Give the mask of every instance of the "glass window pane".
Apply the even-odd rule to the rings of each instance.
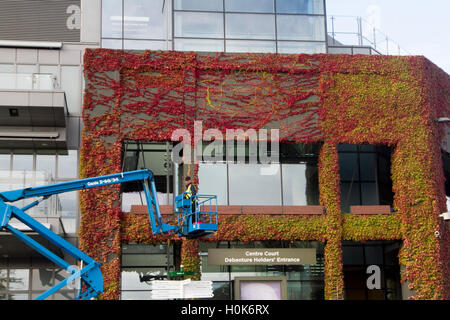
[[[122,40],[120,39],[102,39],[102,48],[117,49],[122,49]]]
[[[345,213],[349,213],[350,211],[350,206],[353,205],[361,205],[359,183],[341,183],[341,210]]]
[[[57,195],[59,204],[58,208],[61,215],[62,221],[66,232],[70,233],[74,233],[76,230],[76,219],[78,211],[78,203],[77,199],[78,199],[77,195],[78,191],[71,191],[73,192],[68,192]]]
[[[170,43],[166,43],[166,41],[160,41],[140,40],[124,40],[124,49],[127,50],[167,50],[172,47]]]
[[[271,175],[262,175],[262,173],[268,172],[263,169],[269,167],[265,165],[237,164],[229,164],[229,197],[230,205],[281,205],[281,183],[279,166],[275,171],[270,170]]]
[[[80,66],[61,66],[61,89],[65,91],[66,98],[68,110],[69,113],[73,115],[76,114],[81,114],[81,85]]]
[[[28,290],[29,288],[29,270],[27,269],[10,269],[9,272],[9,290]]]
[[[356,153],[339,153],[338,158],[339,156],[339,166],[340,170],[339,171],[341,180],[344,181],[358,181],[359,179],[359,175],[357,155]]]
[[[28,300],[28,293],[18,293],[14,294],[9,294],[8,296],[8,300]]]
[[[328,47],[328,53],[333,54],[352,54],[352,48],[346,47]]]
[[[13,170],[17,171],[21,171],[23,170],[28,171],[32,171],[33,169],[33,155],[22,155],[14,154],[13,157]]]
[[[150,1],[146,0],[126,0],[124,3],[124,38],[139,39],[166,39],[166,25],[168,26],[168,22],[166,23],[166,9],[167,1],[163,0],[154,0]]]
[[[175,37],[190,37],[213,38],[223,38],[223,14],[217,13],[208,13],[186,12],[175,12],[174,18],[175,32]]]
[[[210,194],[217,195],[217,201],[218,205],[227,205],[227,165],[222,163],[212,164],[200,163],[198,172],[199,186],[198,194]]]
[[[319,199],[318,176],[317,165],[309,164],[282,164],[283,196],[283,205],[319,205]]]
[[[251,39],[275,39],[275,30],[274,15],[248,14],[226,14],[226,38]]]
[[[60,291],[54,294],[54,300],[74,300],[74,299],[76,295],[74,291]]]
[[[244,52],[267,53],[276,53],[276,46],[275,41],[257,41],[251,40],[253,41],[243,40],[226,40],[226,52]]]
[[[55,177],[56,169],[56,155],[36,155],[36,171],[44,171],[53,176],[51,177]]]
[[[323,0],[276,0],[276,7],[278,13],[290,13],[311,14],[323,14],[324,12],[323,4]]]
[[[13,89],[15,88],[16,76],[16,70],[15,65],[11,64],[0,64],[0,88],[5,89]]]
[[[76,178],[78,175],[77,170],[78,158],[78,154],[77,150],[69,150],[67,155],[58,155],[58,178]]]
[[[149,268],[123,268],[121,272],[121,290],[149,290],[149,285],[146,281],[141,281],[142,276],[157,275],[162,275],[167,273],[163,269],[159,268]]]
[[[178,10],[190,10],[211,11],[222,11],[223,9],[223,0],[175,0],[175,9]]]
[[[124,291],[122,292],[121,293],[121,300],[151,300],[151,291]]]
[[[0,269],[0,290],[5,290],[7,286],[7,270],[5,269]]]
[[[278,44],[278,53],[292,54],[305,53],[309,54],[320,53],[325,53],[326,51],[326,47],[325,43],[317,42],[291,42],[279,41]]]
[[[376,177],[376,154],[374,153],[360,153],[360,162],[361,180],[371,181],[375,181]]]
[[[122,0],[102,0],[102,37],[122,38]]]
[[[216,40],[194,39],[175,39],[174,50],[179,51],[190,51],[213,52],[224,52],[224,40]]]
[[[367,245],[366,247],[365,245],[365,254],[366,264],[369,265],[375,264],[376,265],[382,265],[383,263],[383,247],[381,246],[371,246]]]
[[[278,40],[310,40],[325,41],[325,31],[324,18],[320,16],[306,16],[284,15],[277,15],[277,24]]]
[[[364,257],[363,250],[362,246],[343,246],[342,248],[343,260],[343,264],[346,265],[363,265],[364,263]]]
[[[10,170],[10,166],[11,156],[10,154],[0,154],[0,170]]]
[[[378,199],[377,187],[376,183],[361,183],[362,199],[362,204],[365,205],[377,205],[379,204]]]
[[[32,290],[45,290],[51,288],[53,285],[53,269],[33,269],[32,272]]]
[[[225,0],[225,10],[229,12],[253,12],[270,13],[274,13],[274,0],[248,0],[244,1],[240,0]]]

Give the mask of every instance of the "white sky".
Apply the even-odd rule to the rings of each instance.
[[[396,42],[404,49],[413,55],[422,55],[426,57],[445,71],[450,75],[450,0],[430,0],[426,1],[422,0],[326,0],[327,4],[327,15],[343,15],[360,16],[369,21],[371,15],[368,14],[368,9],[379,10],[380,15],[379,24],[380,30],[386,34]]]

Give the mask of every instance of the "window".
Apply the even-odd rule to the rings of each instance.
[[[249,39],[275,39],[274,15],[250,14],[226,14],[226,18],[225,22],[226,28],[226,32],[225,34],[226,38]]]
[[[59,179],[68,178],[72,179],[78,177],[78,151],[76,150],[69,150],[67,155],[58,155],[58,171],[57,176]]]
[[[306,16],[284,15],[277,15],[277,35],[279,40],[307,40],[324,41],[325,39],[324,18],[320,16]]]
[[[102,0],[102,48],[142,50],[146,49],[159,50],[164,50],[168,48],[165,40],[169,40],[168,36],[171,32],[171,23],[168,11],[172,1],[160,0]],[[143,41],[137,42],[131,40],[138,40],[138,39]]]
[[[391,149],[386,146],[356,145],[338,145],[341,186],[341,210],[344,212],[350,212],[350,205],[388,205],[392,206],[393,202],[392,182],[390,174],[390,168],[391,164],[390,159],[391,153]]]
[[[172,143],[143,143],[130,141],[124,144],[123,159],[123,171],[129,171],[147,168],[153,172],[159,205],[171,205],[173,202],[174,178],[172,161],[171,159]],[[139,205],[145,202],[145,197],[142,193],[142,185],[139,181],[122,184],[123,195],[122,193],[122,211],[130,211],[132,205]]]
[[[276,0],[277,12],[280,13],[295,14],[293,13],[302,14],[324,14],[324,6],[323,8],[324,0]]]
[[[229,12],[247,12],[270,13],[274,13],[274,0],[248,0],[244,1],[240,0],[225,0],[225,10]]]
[[[234,286],[236,277],[265,277],[284,276],[287,280],[287,300],[320,300],[324,299],[324,267],[323,244],[319,242],[303,242],[297,241],[293,242],[281,241],[261,241],[246,243],[236,241],[228,242],[200,242],[199,247],[199,253],[201,260],[201,270],[202,276],[201,280],[209,281],[213,281],[213,286],[214,300],[234,300]],[[208,265],[208,248],[316,248],[316,265],[237,265],[227,266],[223,265],[219,266]]]
[[[61,89],[64,90],[66,95],[68,112],[71,114],[81,114],[81,94],[80,96],[81,88],[81,83],[80,66],[61,66]]]
[[[244,161],[239,161],[236,153],[234,159],[226,160],[226,152],[223,153],[223,160],[215,162],[205,156],[199,164],[199,193],[218,194],[218,204],[225,205],[319,205],[319,195],[317,162],[319,150],[319,145],[309,145],[284,143],[280,144],[279,158],[271,164],[249,163],[249,146],[247,142],[244,149]]]
[[[226,0],[222,1],[176,0],[173,13],[174,25],[174,49],[186,51],[210,51],[272,53],[278,52],[283,53],[321,53],[326,52],[325,35],[325,24],[323,4],[323,0],[304,0],[286,1],[262,0]],[[214,39],[215,42],[207,42],[203,39]],[[284,44],[285,39],[293,43]]]
[[[276,45],[275,41],[264,41],[242,40],[226,40],[226,48],[228,52],[234,52],[269,53],[276,53]]]
[[[150,300],[149,282],[153,276],[164,276],[166,279],[168,272],[179,268],[179,263],[178,258],[180,254],[180,244],[176,243],[169,246],[167,244],[147,245],[133,244],[123,245],[122,250],[121,287],[121,300]]]
[[[174,18],[175,28],[175,37],[188,37],[211,38],[223,38],[223,15],[218,13],[189,12],[175,12]]]
[[[223,0],[175,0],[175,9],[178,10],[191,10],[212,11],[222,11],[223,9]]]
[[[369,241],[364,243],[344,241],[342,246],[343,250],[344,291],[345,299],[354,300],[401,300],[400,269],[398,259],[398,254],[401,243],[397,241]],[[373,271],[368,272],[368,266],[375,266],[379,267],[380,273],[380,289],[369,289],[367,285],[367,280],[373,273]]]
[[[3,258],[1,262],[0,271],[0,300],[27,300],[36,298],[41,294],[69,276],[67,272],[57,267],[46,260],[39,258],[33,257],[29,258],[15,260],[10,258]],[[75,290],[64,287],[58,293],[51,296],[46,300],[65,300],[74,299],[75,295]]]

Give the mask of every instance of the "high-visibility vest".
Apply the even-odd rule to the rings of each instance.
[[[187,188],[185,192],[185,195],[186,199],[190,199],[192,196],[196,194],[196,190],[195,187],[191,187],[193,186],[191,182]]]

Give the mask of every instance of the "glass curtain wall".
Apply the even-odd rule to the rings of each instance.
[[[200,51],[221,52],[262,52],[295,53],[326,53],[326,41],[324,0],[171,0],[102,0],[102,47],[115,49]]]
[[[26,187],[46,185],[61,182],[74,180],[78,178],[78,150],[68,150],[67,154],[57,153],[49,150],[38,153],[30,153],[30,151],[12,150],[2,150],[0,156],[0,190],[3,191],[21,189]],[[52,196],[27,212],[33,215],[40,216],[51,214],[60,214],[64,228],[67,233],[76,233],[78,222],[78,191],[73,191]],[[13,204],[20,207],[30,203],[36,200],[36,198],[17,201]]]
[[[253,0],[242,1],[234,0],[216,0],[212,1],[190,0],[174,0],[173,21],[173,28],[174,50],[187,51],[251,52],[292,53],[326,53],[324,6],[324,0]]]

